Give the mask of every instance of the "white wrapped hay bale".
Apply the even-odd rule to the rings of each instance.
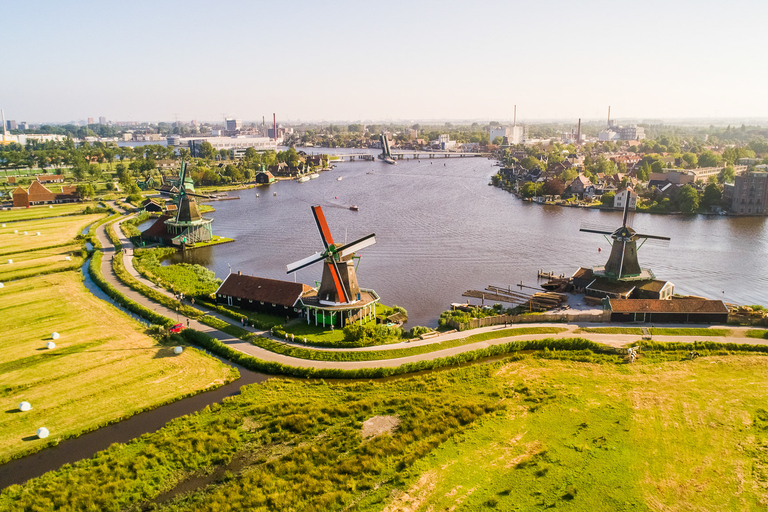
[[[43,427],[42,427],[37,430],[37,436],[41,439],[47,438],[49,436],[49,432],[47,428]]]
[[[53,332],[51,335],[52,339],[56,340],[59,339],[60,336],[58,332]]]
[[[65,259],[67,261],[71,261],[71,257],[70,256],[66,256]]]
[[[13,264],[13,260],[12,259],[8,259],[7,262],[9,264]]]
[[[19,404],[19,410],[23,412],[25,412],[31,410],[32,408],[31,404],[28,402],[24,401]]]
[[[1,281],[0,283],[0,288],[3,288],[4,286],[4,285]]]
[[[28,235],[28,233],[29,232],[25,231],[24,230],[23,235]]]
[[[56,348],[56,344],[53,342],[49,341],[48,343],[47,341],[46,348],[49,349],[54,349]]]
[[[183,351],[183,347],[179,346],[176,346],[174,349],[174,353],[177,354],[181,354]]]
[[[37,237],[38,236],[41,236],[41,232],[36,232]]]

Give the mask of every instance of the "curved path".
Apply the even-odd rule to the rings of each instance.
[[[537,334],[498,338],[401,358],[349,362],[308,360],[280,354],[258,347],[192,319],[188,319],[175,311],[159,304],[131,289],[120,281],[112,270],[112,261],[115,249],[106,233],[106,223],[98,228],[96,234],[102,245],[104,254],[101,266],[101,270],[106,280],[123,294],[140,304],[169,318],[177,317],[183,322],[189,321],[189,327],[207,334],[237,350],[263,360],[298,367],[323,369],[328,368],[353,370],[361,368],[394,367],[409,363],[440,358],[514,341],[523,341],[547,338],[564,338],[579,337],[610,346],[619,347],[638,340],[638,335],[586,333],[574,332],[583,325],[551,323],[510,324],[509,328],[520,327],[564,327],[566,331],[555,334]],[[392,350],[433,344],[445,341],[464,338],[470,335],[506,329],[502,326],[493,326],[441,335],[430,339],[367,347],[338,349],[314,347],[306,347],[315,350],[369,351]],[[172,298],[171,293],[141,276],[133,266],[133,245],[123,234],[118,224],[130,218],[125,215],[114,223],[116,233],[123,247],[125,268],[136,280]],[[736,336],[654,336],[654,341],[671,342],[711,341],[723,343],[768,344],[766,340]],[[195,304],[196,309],[207,311],[209,315],[241,328],[240,322]],[[251,328],[246,329],[255,333],[270,337],[268,332]],[[749,328],[721,326],[732,331],[745,331]],[[281,343],[304,348],[302,343],[289,343],[281,339]],[[602,326],[613,326],[626,327],[626,324],[598,324]],[[583,324],[591,327],[596,324]],[[678,327],[671,325],[664,327]]]

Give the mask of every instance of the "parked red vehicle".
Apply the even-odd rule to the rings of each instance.
[[[170,333],[179,333],[184,327],[182,323],[178,323],[171,327],[169,330]]]

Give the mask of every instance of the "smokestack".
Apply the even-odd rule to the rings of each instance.
[[[7,140],[6,139],[7,133],[7,128],[6,121],[4,115],[4,110],[0,110],[1,115],[2,114],[3,134],[3,141]]]
[[[516,105],[514,105],[513,123],[513,126],[516,126]]]
[[[611,108],[609,105],[608,110],[608,125],[610,128],[611,124],[610,118],[611,112]]]
[[[277,140],[277,134],[276,117],[276,113],[273,113],[273,123],[274,133],[274,137],[275,143]]]
[[[581,143],[581,127],[580,129],[581,124],[581,120],[579,117],[578,124],[577,135],[576,139],[576,143],[579,144]]]
[[[265,116],[263,116],[262,126],[264,129],[265,125]]]

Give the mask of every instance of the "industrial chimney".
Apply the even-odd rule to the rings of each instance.
[[[276,113],[273,113],[273,119],[274,139],[276,143],[277,141],[277,134],[276,117]]]
[[[578,122],[578,126],[576,140],[576,145],[581,144],[581,120],[579,117]]]

